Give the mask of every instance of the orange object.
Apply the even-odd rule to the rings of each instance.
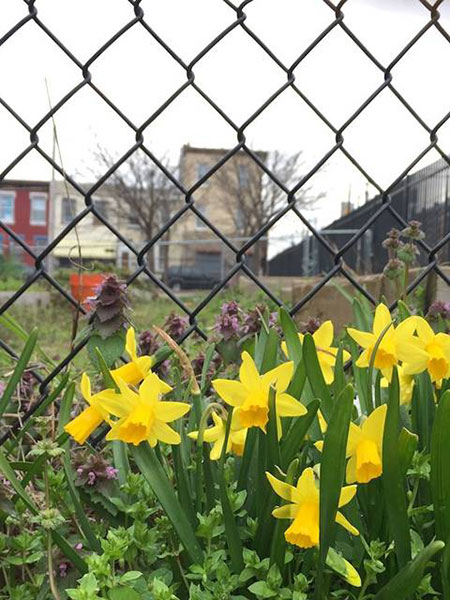
[[[70,285],[72,297],[84,304],[86,304],[86,300],[91,297],[96,295],[98,287],[102,284],[106,277],[104,274],[80,273],[82,274],[74,273],[70,275]]]

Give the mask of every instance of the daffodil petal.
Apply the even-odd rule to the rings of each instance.
[[[136,344],[135,331],[133,327],[131,327],[127,330],[126,339],[126,343],[125,348],[132,361],[135,361],[137,357],[136,348]]]
[[[93,402],[107,413],[108,413],[117,417],[123,417],[130,413],[131,408],[124,400],[122,394],[114,392],[113,390],[105,390],[100,392],[92,397]]]
[[[166,423],[177,419],[181,417],[187,413],[191,408],[189,404],[181,402],[171,401],[157,401],[154,407],[154,410],[156,419]]]
[[[420,339],[427,343],[432,342],[435,336],[435,334],[433,330],[429,324],[424,318],[420,317],[416,317],[416,325],[417,333]]]
[[[411,336],[411,337],[399,339],[396,343],[396,354],[400,360],[406,363],[411,363],[424,364],[426,369],[426,365],[428,358],[428,354],[424,348],[424,343],[416,337]]]
[[[362,429],[353,423],[350,423],[349,431],[348,435],[346,453],[347,457],[351,455],[355,452],[357,444],[359,443],[362,438]]]
[[[224,401],[231,406],[237,407],[242,405],[248,395],[248,391],[241,382],[225,379],[217,379],[212,381],[213,388]]]
[[[213,460],[219,460],[221,456],[225,439],[225,438],[224,434],[221,438],[216,439],[216,440],[210,452],[210,459]]]
[[[356,366],[360,368],[366,368],[369,366],[370,362],[371,352],[369,349],[365,349],[358,358],[355,363]]]
[[[143,378],[143,374],[134,362],[130,362],[110,371],[110,373],[115,382],[118,383],[119,379],[131,385],[136,385],[140,383]]]
[[[248,352],[244,351],[242,354],[242,362],[240,368],[240,379],[242,383],[246,388],[251,389],[254,387],[260,376],[253,359]]]
[[[351,534],[355,535],[359,535],[359,530],[350,523],[342,513],[338,511],[336,514],[336,522],[343,527],[348,530]]]
[[[270,473],[266,472],[267,478],[275,493],[283,499],[289,502],[297,502],[298,496],[299,496],[298,491],[295,487],[291,485],[281,481],[276,478]]]
[[[312,468],[308,467],[302,473],[297,483],[297,502],[318,502],[319,496],[319,492],[316,485],[314,473]]]
[[[289,504],[276,508],[272,511],[272,515],[276,518],[281,519],[294,519],[298,512],[299,508],[297,504]]]
[[[276,395],[276,407],[277,415],[281,417],[288,417],[301,416],[307,413],[306,409],[302,403],[298,401],[292,396],[286,393],[280,393]]]
[[[156,402],[163,393],[162,388],[163,383],[156,373],[150,372],[145,378],[142,382],[139,388],[139,392],[141,397],[145,398],[146,401],[152,403]]]
[[[83,397],[90,405],[91,397],[91,387],[90,380],[87,374],[83,372],[80,385],[81,392],[83,396]]]
[[[382,442],[387,409],[387,405],[383,404],[375,409],[368,417],[363,424],[361,429],[364,437],[369,439],[376,443],[378,450],[381,456]]]
[[[170,427],[167,423],[157,420],[156,419],[152,425],[151,432],[157,439],[165,443],[173,445],[178,445],[181,441],[180,435]]]
[[[341,489],[341,491],[339,499],[339,505],[338,503],[339,508],[346,505],[347,504],[352,500],[355,495],[357,490],[357,486],[355,485],[349,485],[351,486],[346,486]]]
[[[349,484],[353,484],[356,480],[356,454],[353,454],[350,458],[347,464],[346,471],[346,482]]]
[[[313,333],[313,337],[315,344],[317,348],[327,348],[331,346],[333,339],[334,335],[334,331],[333,324],[331,320],[327,320],[321,324],[319,328]]]
[[[363,348],[366,348],[374,346],[376,339],[373,333],[362,331],[352,328],[347,328],[347,332],[357,344]]]
[[[386,327],[392,322],[390,312],[386,305],[381,302],[377,307],[375,313],[373,324],[373,333],[377,339]]]
[[[293,372],[294,367],[293,362],[286,362],[272,369],[261,376],[261,381],[263,385],[269,385],[273,384],[278,392],[284,392],[287,388],[292,378]]]
[[[329,385],[334,381],[334,372],[333,367],[328,364],[327,363],[327,362],[322,361],[321,354],[323,353],[319,353],[319,362],[324,379],[326,384]]]

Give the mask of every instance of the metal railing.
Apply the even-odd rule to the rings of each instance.
[[[450,160],[439,142],[439,131],[450,118],[450,111],[437,123],[426,123],[395,85],[395,71],[398,64],[430,29],[450,43],[450,35],[441,24],[439,8],[443,1],[416,0],[428,13],[428,20],[389,64],[382,64],[346,23],[344,9],[352,0],[320,0],[330,12],[330,23],[303,51],[292,64],[285,64],[248,24],[246,10],[255,0],[244,0],[239,6],[228,0],[222,0],[230,11],[230,23],[187,64],[153,29],[150,14],[146,14],[141,5],[141,0],[127,0],[130,8],[130,20],[105,43],[85,62],[79,60],[39,15],[39,0],[23,0],[29,13],[0,38],[0,47],[31,22],[58,47],[79,71],[80,81],[35,123],[30,123],[0,95],[0,105],[28,133],[29,143],[0,174],[0,183],[31,152],[36,152],[84,198],[85,208],[41,251],[32,250],[7,224],[0,222],[0,227],[34,262],[34,273],[0,308],[0,315],[8,310],[17,299],[41,279],[45,280],[75,308],[79,308],[78,303],[48,271],[44,261],[61,241],[91,213],[136,257],[137,267],[127,280],[129,286],[140,276],[144,275],[176,304],[189,318],[189,327],[182,339],[195,332],[206,339],[206,334],[198,324],[198,315],[237,273],[245,274],[278,305],[284,304],[257,276],[248,265],[246,254],[258,241],[265,237],[273,226],[288,213],[296,215],[331,260],[331,266],[316,286],[288,310],[294,314],[314,297],[315,293],[336,275],[343,276],[371,301],[376,301],[357,281],[345,264],[345,257],[377,220],[388,213],[401,228],[406,225],[406,220],[395,207],[392,198],[393,191],[430,150],[436,151],[448,165]],[[84,88],[88,88],[101,99],[134,134],[135,142],[88,190],[79,185],[44,149],[40,142],[41,129]],[[146,145],[144,130],[164,113],[175,100],[189,88],[194,89],[224,121],[236,136],[236,144],[191,187],[187,187],[169,171]],[[142,123],[135,123],[97,84],[91,70],[100,57],[125,34],[137,28],[144,30],[184,71],[187,79]],[[287,188],[248,145],[245,131],[279,96],[288,89],[298,96],[333,134],[335,141],[315,165],[292,188]],[[137,150],[142,151],[165,175],[184,198],[184,204],[142,248],[136,248],[118,227],[112,225],[96,206],[93,196],[115,171]],[[195,205],[194,194],[215,173],[238,152],[245,153],[286,195],[285,205],[242,246],[227,238]],[[195,308],[190,308],[146,265],[146,254],[187,211],[194,213],[235,257],[235,261],[220,281]],[[285,82],[243,123],[236,123],[196,80],[196,69],[205,57],[235,30],[240,30],[250,37],[285,76]],[[381,83],[361,104],[343,124],[334,124],[304,92],[293,71],[333,30],[340,30],[378,70]],[[379,193],[379,206],[338,250],[308,220],[297,206],[297,196],[327,161],[336,153],[342,153]],[[384,90],[389,90],[413,119],[429,135],[429,141],[414,159],[387,187],[382,187],[345,144],[346,131]],[[449,279],[438,264],[438,253],[450,240],[449,231],[432,246],[422,240],[418,242],[428,261],[420,274],[408,287],[413,290],[432,270],[448,284]],[[83,340],[46,376],[40,378],[40,400],[22,417],[22,422],[28,418],[46,397],[52,381],[84,347],[88,340]],[[12,356],[16,356],[15,350],[0,340],[1,347]]]

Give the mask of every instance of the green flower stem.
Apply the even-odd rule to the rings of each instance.
[[[380,345],[385,335],[390,328],[394,326],[391,321],[382,331],[377,339],[372,352],[369,364],[368,373],[368,400],[371,405],[367,407],[369,414],[374,410],[373,389],[373,372],[375,359]]]
[[[57,587],[54,576],[53,564],[52,549],[52,540],[51,531],[47,529],[47,555],[48,565],[49,583],[51,592],[55,600],[61,600]],[[50,510],[50,495],[48,475],[48,466],[47,461],[44,464],[44,469],[43,473],[44,477],[45,493],[45,498],[46,510]]]

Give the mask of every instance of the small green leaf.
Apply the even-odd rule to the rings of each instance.
[[[450,448],[450,391],[446,391],[440,399],[436,414],[432,432],[431,445],[431,490],[434,510],[436,534],[439,539],[449,543],[450,539],[450,472],[449,468]],[[446,592],[450,594],[450,563],[449,550],[446,546],[442,568],[443,584]]]
[[[403,300],[399,300],[397,304],[398,314],[401,322],[402,321],[403,321],[407,319],[407,318],[411,316],[411,313],[408,307]]]
[[[287,434],[281,441],[282,463],[283,467],[286,467],[300,450],[305,437],[315,417],[320,406],[320,400],[314,400],[307,405],[307,414],[296,419],[289,430]]]
[[[26,421],[21,428],[10,441],[8,445],[8,452],[10,452],[35,423],[35,418],[43,414],[46,410],[59,396],[66,386],[69,379],[69,373],[66,373],[61,380],[55,389],[48,395],[34,412],[31,418]]]
[[[324,379],[318,358],[315,344],[313,338],[310,334],[306,334],[303,340],[303,357],[305,364],[307,376],[315,397],[321,400],[321,410],[326,420],[330,419],[333,408],[333,403],[329,389]]]
[[[389,393],[388,407],[385,422],[383,441],[383,473],[382,477],[389,528],[395,543],[395,551],[399,567],[403,567],[411,557],[410,538],[404,475],[402,471],[405,463],[401,462],[399,451],[400,412],[399,407],[399,383],[397,369],[394,367]]]
[[[235,573],[239,573],[244,569],[242,543],[239,534],[239,530],[233,513],[231,507],[228,495],[226,479],[223,472],[226,452],[231,426],[233,409],[230,409],[228,415],[225,436],[220,463],[219,483],[221,503],[224,521],[226,538],[233,568]]]
[[[276,362],[279,344],[279,339],[275,329],[271,329],[267,337],[260,369],[260,373],[264,373],[268,371],[276,366]]]
[[[296,366],[300,363],[302,356],[302,346],[294,320],[292,318],[285,308],[280,308],[279,313],[280,321],[287,347],[289,359],[294,361]]]
[[[108,596],[109,600],[141,600],[141,595],[135,590],[129,587],[121,587],[119,588],[115,588],[109,591]]]
[[[398,441],[399,464],[401,477],[404,478],[411,463],[412,459],[417,447],[418,441],[418,436],[412,433],[405,428],[402,428]]]
[[[405,600],[410,597],[415,592],[421,581],[426,567],[435,554],[441,551],[445,545],[443,541],[434,541],[425,548],[411,561],[401,568],[399,572],[375,595],[374,600]]]
[[[346,451],[348,434],[353,406],[354,394],[353,388],[349,383],[335,402],[334,409],[329,420],[327,429],[324,439],[321,464],[320,503],[320,536],[319,565],[323,569],[330,546],[334,543],[336,524],[335,520],[341,491],[344,480],[346,464]]]
[[[28,508],[33,515],[37,515],[39,511],[34,502],[23,487],[21,482],[17,478],[6,457],[1,447],[0,449],[0,471],[10,482],[14,490]],[[53,540],[59,547],[63,553],[74,565],[81,573],[86,573],[88,569],[87,565],[80,555],[72,547],[57,531],[52,531],[51,533]]]
[[[86,515],[86,513],[80,501],[79,495],[75,485],[73,472],[70,455],[70,443],[68,439],[63,446],[65,450],[63,462],[63,470],[68,487],[73,506],[81,529],[89,545],[90,549],[100,554],[102,549],[99,541],[96,536]],[[75,384],[71,383],[67,388],[61,403],[59,415],[59,430],[63,431],[65,425],[70,419],[70,415],[75,389]]]
[[[95,368],[100,369],[96,348],[99,349],[104,359],[107,366],[110,367],[120,358],[125,348],[125,337],[123,333],[115,333],[107,338],[103,338],[99,335],[95,334],[91,336],[87,344],[90,359]]]
[[[110,372],[109,367],[106,361],[100,348],[101,347],[96,346],[94,352],[97,362],[97,366],[102,374],[106,388],[115,390],[117,393],[121,392],[117,384],[113,378]]]
[[[418,434],[419,438],[418,446],[420,451],[424,451],[430,454],[431,446],[431,434],[436,411],[434,399],[434,389],[428,372],[424,372],[417,376],[413,392],[411,412],[412,426],[414,432]]]
[[[190,523],[174,492],[172,485],[168,479],[166,474],[153,449],[152,450],[146,441],[135,447],[133,446],[131,451],[136,464],[154,492],[167,516],[171,522],[180,540],[191,560],[195,563],[202,564],[203,560],[203,554]]]
[[[336,361],[334,369],[334,381],[333,385],[334,391],[334,396],[338,397],[343,390],[346,384],[344,369],[343,358],[344,352],[342,344],[339,344],[339,349],[337,354]]]
[[[7,384],[0,401],[0,417],[2,416],[10,401],[12,396],[15,391],[26,368],[30,359],[37,341],[38,330],[34,329],[28,338],[14,370]]]

